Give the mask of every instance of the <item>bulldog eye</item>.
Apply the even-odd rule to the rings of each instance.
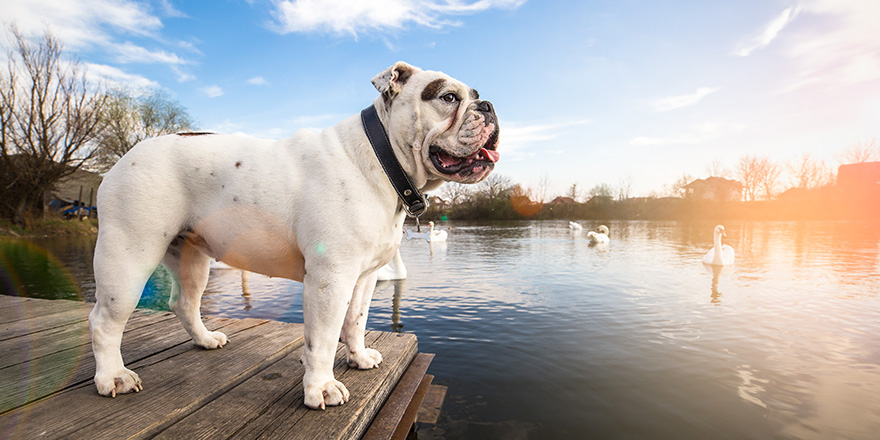
[[[441,96],[440,99],[447,103],[453,103],[459,101],[459,100],[458,96],[453,93],[448,93],[446,94]]]

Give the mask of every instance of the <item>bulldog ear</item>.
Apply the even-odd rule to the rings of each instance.
[[[421,69],[410,65],[401,60],[374,77],[371,81],[374,86],[383,96],[387,100],[400,92],[403,86],[413,74]]]

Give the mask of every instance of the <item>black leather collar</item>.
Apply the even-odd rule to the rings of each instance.
[[[370,143],[385,173],[404,205],[404,208],[409,216],[417,218],[427,210],[428,200],[415,188],[398,161],[395,155],[386,131],[378,117],[376,108],[372,105],[361,111],[361,120]]]

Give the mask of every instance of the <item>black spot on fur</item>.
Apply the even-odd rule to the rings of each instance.
[[[131,166],[135,166],[135,162],[133,162],[132,161]]]
[[[446,80],[441,78],[433,81],[426,86],[421,95],[421,99],[424,101],[429,101],[436,98],[445,85]]]
[[[242,166],[242,162],[241,161],[237,161],[235,164],[236,169],[237,168],[240,168]]]
[[[233,202],[238,202],[239,200],[237,196],[234,196],[233,198]]]

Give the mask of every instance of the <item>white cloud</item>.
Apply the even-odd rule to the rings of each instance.
[[[248,84],[260,86],[268,85],[268,81],[267,81],[261,76],[257,76],[252,78],[251,78],[246,81]]]
[[[783,92],[789,91],[806,86],[842,87],[880,80],[880,39],[877,35],[877,23],[880,23],[880,2],[857,0],[807,0],[802,3],[802,14],[811,18],[811,26],[800,28],[785,53],[796,63],[798,75]]]
[[[142,76],[128,73],[116,67],[106,65],[90,63],[84,63],[88,77],[90,82],[97,82],[95,76],[99,80],[103,80],[109,83],[110,86],[125,86],[132,87],[136,89],[159,88],[159,84]]]
[[[144,63],[169,65],[180,81],[192,80],[193,76],[182,71],[177,67],[191,63],[172,52],[161,50],[149,50],[130,41],[122,42],[122,38],[142,37],[152,39],[159,45],[167,43],[159,34],[162,28],[162,22],[152,11],[150,3],[128,0],[0,0],[0,8],[3,12],[2,24],[13,23],[25,37],[31,39],[40,38],[47,30],[63,44],[66,51],[100,50],[116,57],[117,63]],[[114,82],[123,82],[130,77],[133,87],[140,87],[153,81],[128,74],[117,68],[94,65],[92,69],[100,71]],[[184,16],[165,0],[157,6],[165,16],[174,17]],[[0,47],[6,48],[10,47],[8,32],[0,32]],[[198,53],[191,43],[179,43],[180,47]]]
[[[123,0],[67,0],[63,1],[51,0],[0,0],[0,8],[3,12],[3,22],[14,23],[27,38],[40,36],[48,29],[68,47],[78,49],[94,46],[110,45],[113,41],[112,32],[121,32],[129,34],[145,36],[152,35],[162,27],[161,21],[149,12],[148,8],[144,4]]]
[[[632,139],[629,143],[629,145],[638,147],[643,146],[688,145],[695,145],[702,144],[722,136],[743,131],[746,127],[742,124],[732,123],[708,122],[686,130],[685,134],[663,137],[657,137],[639,136]]]
[[[662,112],[697,104],[701,100],[707,96],[718,91],[720,89],[716,87],[699,87],[694,93],[664,98],[656,101],[652,104],[656,111]]]
[[[374,30],[383,31],[401,29],[411,23],[416,25],[437,28],[459,24],[445,17],[475,13],[494,8],[516,8],[526,0],[481,0],[468,2],[468,0],[448,0],[441,2],[430,0],[394,0],[374,1],[352,0],[273,0],[275,8],[273,14],[276,20],[272,27],[280,33],[302,32],[307,33],[311,32],[355,35],[359,32]]]
[[[175,54],[162,51],[150,51],[140,46],[138,46],[130,42],[127,42],[115,47],[118,53],[117,60],[122,63],[156,63],[174,65],[188,63]]]
[[[528,125],[499,121],[499,126],[502,127],[501,132],[499,150],[506,161],[518,161],[535,155],[527,151],[532,146],[555,139],[571,128],[590,124],[590,120],[576,120],[551,124],[534,124]]]
[[[221,87],[217,85],[211,85],[201,88],[202,92],[206,94],[210,98],[215,98],[223,95],[223,91]]]
[[[752,38],[750,42],[745,45],[734,52],[736,55],[744,57],[748,56],[753,52],[770,44],[787,25],[792,22],[799,12],[799,8],[795,7],[789,7],[783,11],[780,15],[769,23],[760,34]]]

